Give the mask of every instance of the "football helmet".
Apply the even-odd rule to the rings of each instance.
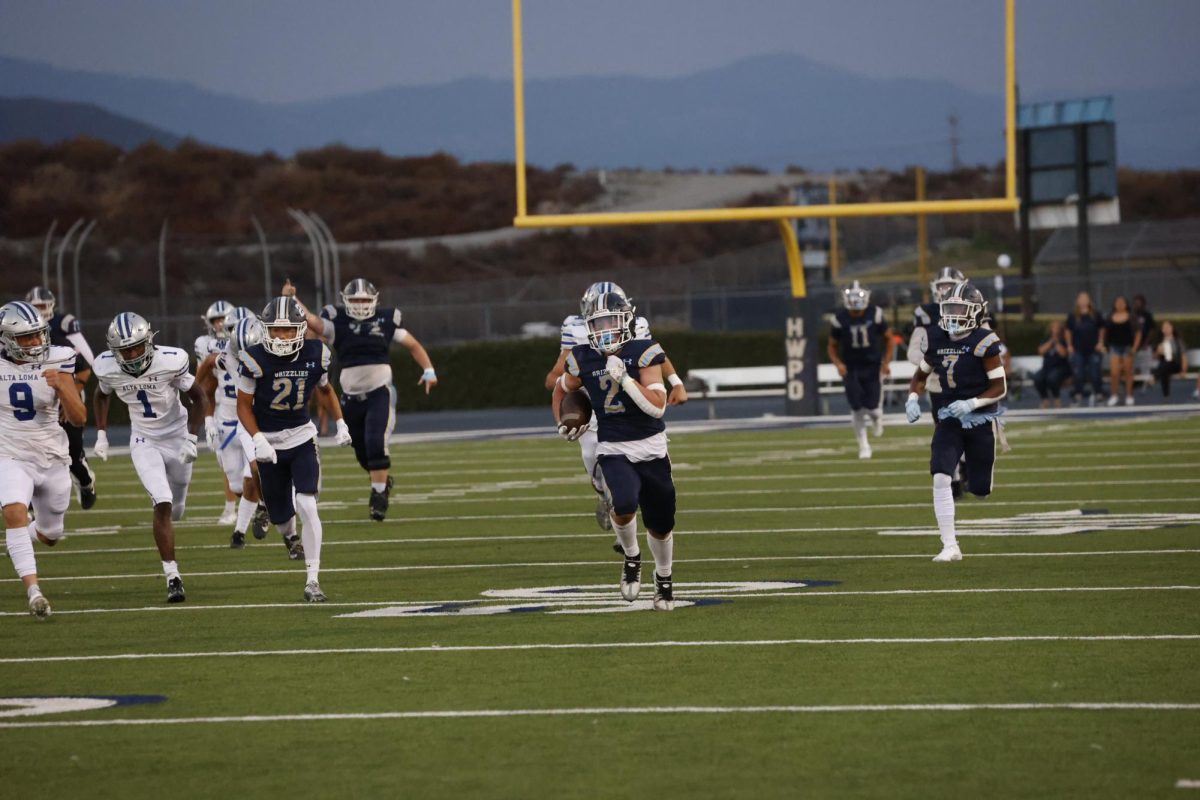
[[[633,339],[634,308],[629,302],[623,293],[607,292],[596,297],[586,318],[589,344],[598,352],[606,354],[615,354]]]
[[[257,316],[251,315],[240,319],[229,328],[229,337],[227,347],[227,364],[232,364],[236,362],[239,353],[255,345],[262,343],[263,339],[263,327]],[[228,360],[231,356],[232,361]]]
[[[951,335],[963,334],[978,327],[987,303],[978,289],[968,282],[964,281],[951,288],[949,295],[939,302],[940,315],[939,326]]]
[[[56,297],[48,288],[40,286],[35,286],[25,295],[25,302],[32,306],[41,314],[42,318],[48,321],[53,317],[56,306]]]
[[[267,305],[259,316],[263,331],[263,345],[272,354],[280,356],[288,356],[296,354],[302,349],[307,325],[305,314],[296,300],[288,297],[276,297]]]
[[[353,319],[360,320],[369,319],[375,315],[379,299],[379,293],[372,283],[362,278],[358,278],[349,282],[342,291],[341,296],[347,315]]]
[[[233,307],[227,302],[223,300],[217,300],[210,305],[203,317],[208,333],[216,339],[226,339],[226,324],[225,317]]]
[[[581,298],[580,305],[581,314],[585,319],[590,316],[597,299],[601,296],[607,294],[615,294],[619,296],[628,304],[628,297],[623,289],[618,285],[609,281],[599,281],[590,285]]]
[[[930,284],[932,301],[940,303],[946,297],[955,286],[967,282],[964,274],[959,270],[949,266],[941,268],[936,278]]]
[[[138,376],[145,372],[153,358],[154,350],[153,340],[155,333],[146,319],[135,312],[123,312],[115,317],[108,327],[106,334],[106,343],[121,369],[128,374]],[[140,348],[139,352],[128,352]]]
[[[38,363],[44,360],[50,346],[48,322],[31,303],[20,301],[13,301],[0,308],[0,345],[10,358],[18,361]],[[32,335],[37,336],[36,341],[19,344],[18,340]]]
[[[870,290],[860,285],[859,281],[855,280],[851,286],[846,288],[842,291],[844,305],[848,310],[861,312],[866,310],[870,302]]]
[[[223,331],[226,337],[232,337],[233,332],[237,325],[242,319],[251,318],[258,318],[253,310],[243,305],[238,307],[230,307],[224,318]]]

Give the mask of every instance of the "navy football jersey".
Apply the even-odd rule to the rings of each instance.
[[[889,330],[881,307],[870,304],[861,316],[854,317],[847,308],[840,309],[835,313],[832,321],[830,334],[839,345],[839,352],[843,362],[850,366],[876,366],[881,363],[883,355],[883,342]]]
[[[990,382],[984,363],[985,358],[1000,356],[1003,347],[997,334],[988,329],[978,328],[971,331],[964,337],[956,340],[938,326],[929,330],[929,345],[925,355],[925,360],[940,379],[941,393],[930,393],[934,413],[954,401],[974,398],[982,394]]]
[[[75,346],[67,337],[73,334],[81,333],[81,327],[79,321],[72,315],[56,311],[48,322],[50,340],[52,345],[72,348],[74,351]],[[75,362],[76,371],[82,371],[90,368],[82,356],[77,355]]]
[[[914,328],[922,327],[926,328],[937,327],[940,319],[940,304],[936,302],[932,302],[919,305],[914,310],[913,324]]]
[[[634,441],[648,438],[664,431],[665,425],[662,419],[649,416],[636,405],[606,371],[607,355],[599,353],[589,345],[575,345],[566,359],[566,369],[568,373],[581,379],[590,401],[598,424],[598,440],[604,442]],[[626,344],[618,355],[625,362],[629,376],[640,382],[640,371],[647,367],[661,364],[666,358],[663,348],[654,340],[635,340]]]
[[[239,352],[239,375],[254,382],[254,415],[259,428],[264,432],[277,432],[301,427],[311,422],[308,406],[316,388],[327,383],[327,374],[331,356],[329,348],[321,340],[309,339],[295,356],[278,356],[268,351],[263,344],[258,344]]]
[[[338,357],[339,368],[376,364],[390,364],[389,352],[395,333],[401,326],[401,311],[389,308],[377,308],[375,315],[365,320],[356,320],[347,315],[343,307],[328,305],[321,310],[321,316],[327,326],[332,325],[332,337],[326,332],[326,339],[330,341]]]

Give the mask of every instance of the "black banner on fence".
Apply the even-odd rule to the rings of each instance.
[[[818,328],[821,316],[816,301],[810,298],[799,298],[790,300],[789,312],[785,324],[786,386],[785,413],[790,416],[811,416],[819,414],[819,405],[817,372],[818,368]]]

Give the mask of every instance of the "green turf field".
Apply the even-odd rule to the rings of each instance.
[[[860,463],[848,429],[675,435],[672,444],[680,510],[675,549],[676,611],[624,610],[616,592],[621,563],[593,519],[593,500],[574,445],[550,439],[397,446],[398,486],[387,523],[366,521],[366,483],[348,451],[325,450],[323,585],[330,603],[302,605],[303,566],[289,561],[276,533],[237,552],[227,548],[229,530],[210,523],[220,511],[219,476],[213,456],[203,452],[178,540],[188,603],[170,607],[149,530],[149,507],[127,456],[99,465],[100,505],[67,515],[70,537],[53,550],[38,546],[39,569],[55,616],[42,624],[29,617],[7,560],[0,575],[0,697],[161,695],[165,701],[38,716],[0,716],[0,783],[5,797],[632,797],[1185,797],[1177,782],[1200,778],[1200,420],[1016,423],[1008,427],[1014,451],[1000,458],[993,497],[958,505],[964,562],[938,566],[927,469],[929,425],[889,428],[870,462]],[[644,599],[653,562],[644,543]]]

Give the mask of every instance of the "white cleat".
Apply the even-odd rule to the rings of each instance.
[[[960,548],[957,544],[945,546],[938,555],[931,560],[936,563],[944,563],[962,561],[962,554]]]
[[[629,603],[636,600],[640,593],[640,578],[641,560],[639,555],[633,556],[626,556],[624,560],[622,575],[619,587],[622,598]]]
[[[861,444],[858,455],[860,460],[867,460],[871,458],[873,453],[871,447],[867,444]]]
[[[29,599],[29,610],[32,616],[38,619],[45,619],[50,617],[52,612],[48,600],[40,592]]]
[[[217,524],[226,526],[234,524],[237,520],[237,514],[236,510],[223,513],[218,519]]]

